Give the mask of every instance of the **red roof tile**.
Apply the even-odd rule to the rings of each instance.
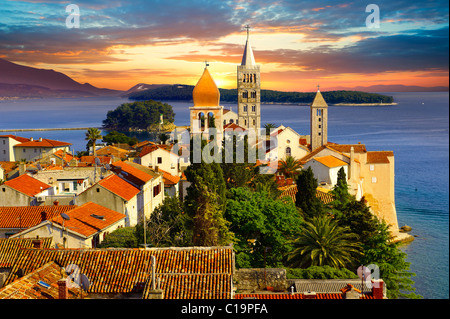
[[[231,298],[231,276],[234,270],[234,255],[232,247],[184,247],[180,248],[121,249],[22,249],[16,259],[12,269],[7,278],[5,284],[9,284],[18,278],[17,274],[19,269],[26,275],[49,262],[54,261],[65,268],[70,264],[76,264],[82,273],[88,277],[91,283],[89,293],[128,293],[145,288],[147,292],[149,288],[151,269],[151,256],[155,256],[156,261],[155,274],[161,278],[161,285],[165,292],[166,298]]]
[[[140,192],[140,190],[118,176],[114,174],[109,176],[98,182],[98,184],[109,190],[115,194],[121,197],[127,201],[131,200],[135,196]]]
[[[30,141],[30,140],[31,139],[22,137],[9,134],[10,135],[0,135],[0,138],[11,138],[21,143],[25,142]]]
[[[370,151],[372,152],[367,152],[367,164],[389,164],[390,162],[388,158],[388,157],[392,157],[394,156],[393,151]]]
[[[64,227],[77,233],[88,237],[117,222],[126,217],[125,215],[112,210],[92,202],[88,202],[66,213],[70,218],[70,220],[64,220]],[[61,225],[63,224],[63,219],[60,215],[51,219],[52,222]],[[97,218],[94,216],[102,216],[104,219]]]
[[[0,268],[5,267],[11,267],[14,262],[15,262],[17,257],[20,253],[22,248],[30,248],[34,246],[33,242],[37,239],[33,238],[12,238],[8,239],[0,238]],[[47,237],[45,238],[41,238],[42,248],[50,248],[52,243],[53,239],[52,237]]]
[[[181,178],[179,176],[175,176],[163,170],[159,169],[159,172],[163,173],[163,181],[164,185],[177,185]]]
[[[29,140],[20,144],[15,145],[14,147],[29,147],[40,148],[38,147],[47,148],[52,148],[72,145],[73,144],[69,143],[48,139],[42,138],[43,139],[33,140],[34,141]]]
[[[120,174],[124,175],[124,179],[131,180],[131,182],[141,185],[143,185],[149,181],[153,178],[152,176],[132,166],[123,161],[118,161],[112,164],[112,169],[116,174]]]
[[[0,299],[59,299],[59,292],[58,281],[62,278],[61,273],[62,268],[56,262],[49,262],[35,271],[19,279],[7,286],[0,289]],[[79,298],[80,290],[79,288],[69,288],[67,296],[68,299],[74,299]],[[40,283],[48,285],[47,287],[42,286]]]
[[[51,186],[44,183],[26,174],[25,174],[18,177],[8,181],[3,184],[8,186],[28,196],[33,197],[41,192],[46,189],[50,188]]]
[[[58,216],[62,213],[66,213],[71,210],[77,207],[76,205],[53,205],[49,206],[22,206],[4,207],[0,207],[0,228],[27,228],[32,227],[41,223],[43,218],[42,213],[45,212],[45,219],[51,219],[56,216]]]

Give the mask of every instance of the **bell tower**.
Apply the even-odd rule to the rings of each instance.
[[[256,64],[252,49],[249,40],[249,34],[250,26],[246,25],[247,33],[247,39],[242,60],[241,65],[237,66],[237,81],[238,103],[238,125],[247,129],[251,128],[259,131],[261,125],[260,100],[260,66]]]
[[[312,151],[321,146],[327,144],[327,134],[328,112],[328,106],[322,95],[320,91],[320,87],[318,85],[318,89],[315,97],[310,107],[311,114],[310,117],[310,126],[311,151]]]

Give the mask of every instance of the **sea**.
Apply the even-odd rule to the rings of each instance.
[[[399,226],[408,225],[412,227],[410,234],[416,238],[411,243],[402,245],[400,249],[406,253],[413,277],[415,292],[427,299],[449,299],[449,92],[431,92],[381,93],[394,96],[397,105],[367,106],[329,106],[328,141],[345,144],[362,142],[369,151],[394,150],[395,160],[395,190],[397,214]],[[0,129],[101,127],[108,111],[130,100],[119,98],[96,98],[50,99],[36,99],[0,101]],[[264,104],[261,108],[261,122],[289,126],[301,135],[309,134],[309,106]],[[85,130],[65,130],[63,131],[13,132],[0,132],[0,135],[11,134],[26,137],[54,139],[71,143],[73,152],[86,150]],[[166,102],[172,105],[175,114],[175,124],[180,126],[189,125],[189,102]],[[237,110],[234,104],[222,104],[226,108]],[[141,140],[149,138],[144,134],[136,136]]]

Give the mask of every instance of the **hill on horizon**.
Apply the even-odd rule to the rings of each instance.
[[[4,59],[0,59],[0,97],[44,98],[45,97],[81,97],[104,96],[118,96],[124,92],[103,88],[98,88],[88,83],[81,84],[63,73],[48,69],[42,69],[25,66],[8,61]]]

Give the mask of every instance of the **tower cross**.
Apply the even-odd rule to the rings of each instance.
[[[206,60],[203,62],[205,63],[205,67],[208,67],[209,66],[209,62]]]
[[[247,24],[244,28],[247,30],[247,38],[249,38],[249,31],[251,27],[249,27],[251,26]]]

